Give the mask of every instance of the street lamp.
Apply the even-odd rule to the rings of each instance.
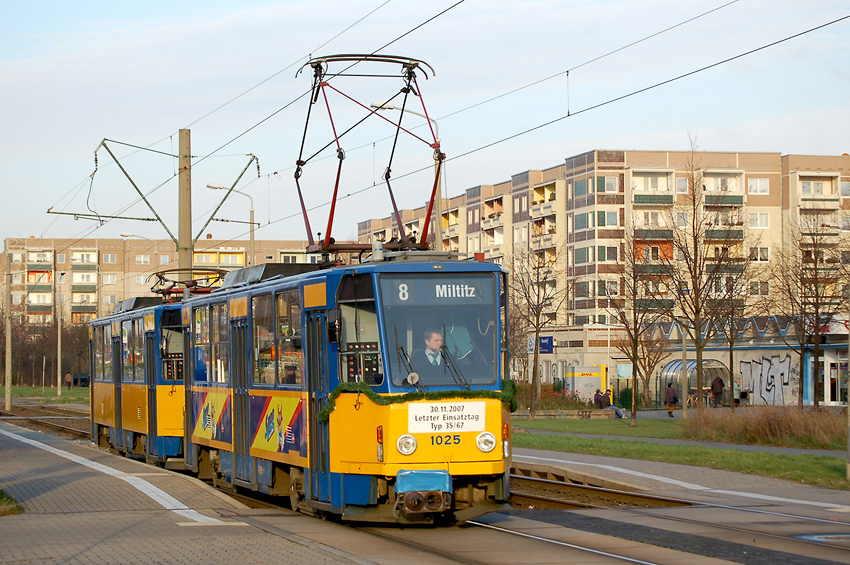
[[[442,218],[441,188],[439,175],[436,180],[435,216],[436,218],[435,251],[443,251]],[[436,141],[440,141],[438,122],[422,113],[406,108],[397,107],[391,102],[374,101],[370,106],[377,110],[397,110],[418,116],[428,120],[434,125]],[[435,174],[439,173],[440,169],[440,164],[439,151],[435,150],[434,158],[435,164]],[[399,229],[404,229],[401,225]]]
[[[250,204],[250,214],[249,218],[250,224],[250,248],[248,262],[248,266],[253,266],[255,255],[255,245],[254,232],[255,228],[253,199],[250,195],[244,192],[215,183],[208,183],[206,188],[214,190],[229,190],[231,192],[240,194],[249,198]]]

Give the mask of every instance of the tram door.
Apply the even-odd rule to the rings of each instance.
[[[328,389],[326,334],[326,313],[322,311],[307,312],[306,321],[306,331],[303,332],[306,338],[306,353],[309,403],[309,453],[310,475],[306,485],[308,499],[326,502],[330,502],[328,436],[328,422],[319,422],[316,416],[327,404]]]
[[[233,396],[234,460],[234,478],[244,481],[252,481],[250,460],[248,447],[249,401],[247,370],[249,346],[247,342],[247,322],[243,320],[231,322],[232,351],[231,358],[231,367],[233,383]]]
[[[155,343],[155,336],[154,332],[145,332],[145,379],[147,391],[147,404],[148,428],[147,432],[148,436],[146,443],[146,450],[149,455],[158,455],[158,445],[154,438],[156,435],[157,428],[156,377],[157,363],[155,363],[156,354]]]
[[[121,392],[121,385],[123,374],[122,340],[120,335],[112,337],[112,376],[114,388],[114,445],[118,448],[124,448],[123,416]]]

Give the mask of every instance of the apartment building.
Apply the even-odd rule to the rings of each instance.
[[[541,356],[545,377],[592,372],[617,376],[619,363],[610,343],[618,339],[609,303],[623,293],[622,273],[626,241],[635,246],[634,253],[651,265],[673,257],[672,230],[698,214],[705,225],[703,242],[708,257],[734,268],[735,261],[768,266],[773,257],[795,244],[795,233],[816,221],[826,248],[850,240],[850,156],[783,155],[777,152],[715,152],[595,150],[566,158],[563,164],[540,170],[524,171],[499,184],[475,186],[444,202],[439,223],[445,248],[470,256],[482,252],[486,260],[504,264],[517,249],[543,253],[557,260],[561,277],[554,283],[569,296],[560,310],[546,313],[555,326],[553,353]],[[358,237],[361,243],[398,235],[398,226],[392,217],[359,223]],[[839,349],[826,353],[823,370],[828,374],[848,361],[846,345],[842,354]],[[745,291],[755,296],[771,293],[769,281],[756,274]],[[424,224],[427,207],[405,212],[404,229]],[[692,208],[696,191],[702,199]],[[824,252],[803,249],[803,257],[808,254]],[[695,181],[701,190],[693,191]]]
[[[57,305],[62,310],[64,323],[84,323],[92,319],[112,312],[116,304],[127,297],[151,295],[151,287],[156,281],[153,272],[164,272],[176,279],[177,255],[172,240],[136,238],[113,239],[7,238],[4,242],[4,253],[1,261],[3,272],[11,271],[11,294],[12,312],[17,322],[26,316],[26,321],[33,324],[53,324]],[[205,239],[196,243],[193,261],[193,278],[207,279],[214,285],[219,282],[224,272],[245,267],[248,262],[248,242],[242,241]],[[259,240],[255,242],[255,263],[316,263],[322,259],[318,254],[306,254],[307,241]],[[5,298],[7,278],[3,276],[2,291]]]

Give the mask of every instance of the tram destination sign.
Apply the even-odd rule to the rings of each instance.
[[[487,274],[462,274],[449,277],[424,275],[420,276],[382,276],[380,282],[384,305],[473,305],[492,304],[494,300],[494,276]]]

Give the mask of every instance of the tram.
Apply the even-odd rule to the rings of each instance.
[[[413,523],[451,518],[465,520],[502,507],[509,494],[511,384],[504,375],[507,365],[506,273],[497,265],[476,261],[446,260],[448,254],[403,251],[385,254],[384,260],[262,280],[262,266],[251,268],[255,275],[181,303],[123,309],[92,323],[93,394],[92,399],[93,440],[121,452],[143,456],[151,462],[189,470],[223,488],[243,488],[288,497],[294,509],[359,521]],[[426,365],[422,354],[430,331],[440,336],[440,365]]]
[[[92,322],[90,328],[90,350],[92,383],[90,400],[92,439],[96,444],[143,457],[148,462],[163,466],[170,460],[181,458],[177,468],[182,467],[184,418],[183,349],[183,330],[180,304],[165,304],[157,297],[130,298],[118,304],[113,315]]]

